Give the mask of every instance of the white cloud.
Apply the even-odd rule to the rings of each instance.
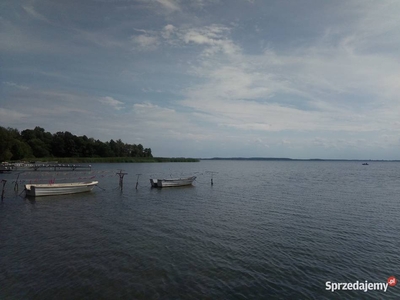
[[[173,141],[185,141],[216,140],[217,136],[212,129],[205,129],[195,125],[194,121],[197,119],[189,113],[177,112],[176,110],[149,103],[138,103],[133,106],[132,114],[135,124],[140,125],[142,135],[146,136],[158,136],[159,139]]]
[[[181,0],[138,0],[132,1],[129,0],[125,1],[121,1],[122,3],[117,6],[119,11],[123,10],[132,9],[136,10],[140,9],[144,9],[152,11],[156,15],[161,15],[166,16],[182,13],[182,8],[188,3],[184,2],[181,6]],[[134,4],[128,4],[132,2]]]
[[[17,111],[3,108],[0,108],[0,119],[3,124],[12,124],[15,122],[19,122],[23,121],[23,119],[28,117],[28,115]]]
[[[142,4],[138,7],[149,9],[159,14],[167,15],[174,14],[182,14],[186,17],[185,13],[188,13],[188,10],[193,9],[197,12],[199,10],[203,9],[208,6],[216,3],[220,3],[220,0],[183,0],[185,1],[179,0],[136,0],[136,2],[140,2]],[[121,7],[126,7],[126,4]],[[137,8],[137,6],[134,7]]]
[[[179,45],[182,47],[185,45],[193,45],[201,47],[202,53],[205,56],[212,56],[220,53],[232,56],[238,54],[241,50],[239,46],[235,44],[232,40],[228,38],[230,31],[228,27],[218,24],[197,28],[190,28],[182,27],[178,28],[171,24],[167,24],[159,32],[140,29],[134,29],[142,34],[130,37],[131,39],[137,47],[137,49],[144,50],[155,50],[161,46],[170,45]],[[165,42],[165,45],[161,44]]]
[[[143,35],[134,36],[132,37],[132,41],[134,42],[137,47],[137,49],[145,51],[146,50],[156,50],[159,44],[159,38],[156,36],[151,35],[147,34],[143,34]]]
[[[41,14],[36,11],[33,6],[29,5],[23,5],[22,7],[25,11],[27,14],[36,19],[39,20],[47,22],[49,22],[47,18]]]
[[[30,88],[27,86],[17,84],[13,82],[6,82],[8,81],[4,82],[3,80],[3,84],[7,85],[7,86],[19,89],[26,90]]]
[[[173,33],[174,33],[176,29],[172,24],[167,24],[169,25],[166,25],[163,29],[161,33],[162,37],[166,39],[170,38]]]
[[[180,29],[178,36],[182,42],[206,47],[205,51],[206,55],[199,65],[194,66],[192,74],[202,79],[203,83],[192,86],[184,91],[185,99],[180,104],[194,109],[208,120],[220,126],[247,130],[270,131],[336,131],[361,132],[385,130],[397,119],[396,112],[400,111],[400,104],[397,96],[400,92],[399,75],[395,58],[383,55],[358,52],[353,40],[344,35],[336,42],[326,40],[331,38],[329,34],[323,37],[324,41],[300,47],[290,53],[286,52],[278,53],[270,48],[260,55],[246,55],[230,37],[230,29],[220,24],[202,28]],[[233,51],[225,51],[228,47]]]
[[[117,110],[121,110],[123,108],[124,104],[124,103],[115,99],[111,97],[107,96],[100,99],[98,100],[102,103],[112,107]]]
[[[180,11],[181,9],[177,1],[171,0],[155,0],[160,4],[166,9],[171,12]]]
[[[224,54],[232,55],[236,54],[240,51],[240,47],[234,44],[233,41],[228,38],[230,31],[228,27],[221,25],[217,24],[213,24],[213,25],[200,28],[194,28],[186,30],[181,30],[181,38],[185,43],[189,44],[193,44],[202,45],[207,47],[204,51],[204,55],[208,56],[216,54],[220,52]]]
[[[269,144],[267,142],[260,138],[258,138],[253,142],[257,145],[259,145],[266,148],[270,148]]]

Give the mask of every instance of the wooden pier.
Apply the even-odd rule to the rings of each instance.
[[[12,171],[12,169],[10,168],[0,166],[0,174],[4,173],[8,173]]]
[[[45,170],[47,171],[51,170],[58,171],[62,170],[67,171],[82,171],[91,170],[91,165],[82,165],[70,164],[48,163],[19,163],[17,164],[2,164],[0,167],[0,173],[6,173],[14,171],[41,171]]]
[[[28,168],[35,170],[34,171],[44,170],[48,170],[50,169],[55,171],[64,170],[68,170],[72,171],[79,170],[91,170],[91,165],[84,165],[66,164],[34,164]]]

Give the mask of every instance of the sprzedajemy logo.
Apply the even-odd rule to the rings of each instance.
[[[368,282],[367,280],[363,281],[358,281],[350,283],[351,282],[343,282],[341,283],[328,281],[325,283],[326,287],[326,290],[333,292],[337,291],[341,291],[356,290],[367,292],[369,291],[380,290],[386,292],[388,287],[388,286],[393,287],[397,284],[397,279],[393,276],[392,276],[388,278],[386,283],[382,282]]]

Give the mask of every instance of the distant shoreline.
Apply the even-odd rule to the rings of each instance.
[[[356,159],[317,159],[313,158],[309,159],[277,158],[273,157],[224,157],[202,158],[169,157],[64,157],[60,158],[50,157],[48,158],[31,158],[28,162],[35,163],[44,163],[48,162],[57,163],[129,163],[148,163],[171,162],[189,162],[212,161],[290,161],[319,162],[400,162],[400,160]],[[18,163],[22,162],[21,160],[15,161],[9,161],[9,163]]]
[[[61,158],[51,157],[49,158],[31,158],[28,162],[41,163],[51,162],[54,163],[62,163],[60,164],[67,163],[142,163],[173,162],[199,162],[201,159],[194,158],[172,157],[63,157]],[[17,163],[22,161],[8,161],[11,163]]]
[[[338,162],[343,161],[352,162],[350,161],[361,162],[400,162],[400,160],[387,160],[381,159],[383,160],[371,159],[301,159],[283,158],[261,157],[252,157],[248,158],[242,157],[231,157],[227,158],[219,157],[215,157],[213,158],[202,158],[199,160],[223,160],[244,161],[330,161],[334,161]]]

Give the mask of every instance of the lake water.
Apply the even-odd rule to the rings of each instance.
[[[358,162],[239,161],[202,161],[194,163],[93,164],[92,172],[58,173],[40,172],[21,175],[21,180],[50,179],[55,176],[57,181],[95,177],[100,187],[87,194],[27,199],[15,195],[12,189],[16,174],[0,174],[0,179],[7,179],[5,198],[0,205],[0,299],[337,299],[341,298],[352,299],[400,299],[400,283],[384,291],[328,291],[326,282],[339,283],[354,282],[386,283],[390,276],[400,277],[400,163],[372,162],[367,167]],[[199,176],[192,187],[150,189],[149,177],[187,176],[193,174]],[[127,172],[122,192],[118,187],[118,178],[115,174],[119,168]],[[135,187],[138,173],[141,173],[137,191]],[[212,186],[210,170],[214,172]]]

